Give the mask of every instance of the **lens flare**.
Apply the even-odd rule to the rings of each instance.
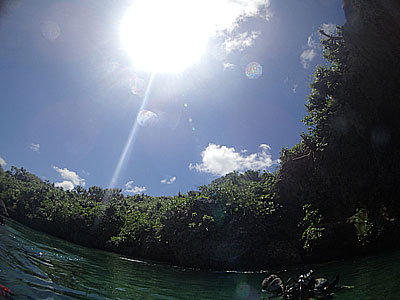
[[[243,282],[237,286],[236,292],[239,299],[247,299],[250,293],[250,286]]]
[[[246,67],[245,72],[246,76],[250,79],[257,79],[261,77],[263,72],[262,67],[258,62],[250,62]]]
[[[140,111],[137,117],[137,120],[138,124],[144,127],[151,126],[155,124],[157,122],[158,116],[157,114],[149,110],[144,110]]]
[[[61,30],[59,26],[56,22],[50,21],[43,21],[41,25],[42,36],[48,40],[53,41],[57,39],[60,35],[61,34]]]
[[[146,81],[141,78],[135,75],[131,83],[131,93],[137,96],[142,97],[145,95],[146,89]]]

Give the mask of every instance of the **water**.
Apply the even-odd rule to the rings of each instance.
[[[7,225],[0,228],[0,283],[10,288],[16,295],[14,299],[156,299],[260,299],[260,284],[266,272],[215,272],[183,269],[136,260],[106,252],[84,248],[32,230],[8,219]],[[379,255],[312,266],[317,275],[323,275],[333,279],[338,272],[344,285],[355,285],[355,288],[338,292],[333,299],[400,299],[398,288],[400,284],[400,251],[391,251]],[[281,276],[285,278],[300,273],[300,268],[294,268],[281,272]]]

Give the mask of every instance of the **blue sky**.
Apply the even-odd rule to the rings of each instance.
[[[127,16],[136,1],[21,0],[7,3],[0,13],[0,80],[2,84],[0,119],[0,163],[6,170],[14,164],[67,189],[79,185],[123,188],[126,194],[143,193],[156,196],[186,193],[230,171],[242,171],[248,168],[274,170],[281,147],[291,147],[298,142],[300,133],[306,130],[301,120],[305,114],[304,106],[315,66],[324,63],[317,30],[322,27],[329,33],[335,24],[344,24],[344,17],[340,0],[254,0],[242,1],[220,0],[195,2],[202,5],[195,13],[188,11],[181,0],[165,1],[161,10],[155,5],[136,16]],[[202,48],[196,44],[201,37],[206,41],[204,51],[194,58],[188,57],[189,65],[178,71],[154,70],[167,62],[166,68],[178,67],[185,55]],[[252,62],[262,67],[262,73],[252,79],[246,76],[246,68]],[[120,31],[123,25],[132,39],[129,51]],[[140,20],[133,25],[125,22],[126,18]],[[150,46],[146,44],[149,36],[157,37]],[[164,55],[170,52],[177,55],[170,57]]]

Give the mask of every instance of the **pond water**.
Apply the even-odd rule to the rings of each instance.
[[[219,272],[185,269],[138,260],[111,253],[85,248],[30,229],[8,219],[6,226],[0,226],[0,284],[9,287],[15,294],[14,299],[159,299],[261,299],[260,282],[268,275],[268,271],[250,272]],[[278,271],[283,279],[304,271],[311,267],[316,275],[325,276],[331,279],[340,273],[342,284],[354,286],[354,288],[337,292],[332,299],[400,299],[400,251],[396,250],[377,255],[349,260],[345,260],[319,265],[293,268]]]

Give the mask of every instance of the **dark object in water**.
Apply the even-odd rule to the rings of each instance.
[[[271,274],[263,280],[261,285],[262,287],[262,291],[273,294],[275,296],[279,296],[283,294],[283,283],[281,279],[276,275],[275,274]]]
[[[271,274],[271,275],[265,278],[262,283],[262,290],[268,291],[271,292],[275,292],[279,290],[280,289],[282,285],[282,281],[277,275],[273,274]]]
[[[339,281],[339,275],[337,275],[334,281],[330,283],[329,282],[326,278],[319,278],[315,280],[314,291],[314,298],[319,299],[323,299],[330,295],[335,291],[337,287],[336,287]]]
[[[339,281],[339,275],[337,275],[334,281],[330,283],[326,278],[318,278],[316,279],[312,276],[313,272],[311,269],[308,273],[300,275],[297,280],[291,276],[284,285],[282,281],[276,274],[272,274],[265,278],[262,283],[262,291],[269,294],[261,299],[272,299],[277,298],[289,300],[302,300],[314,298],[315,299],[329,299],[334,291],[341,289],[337,285]]]

